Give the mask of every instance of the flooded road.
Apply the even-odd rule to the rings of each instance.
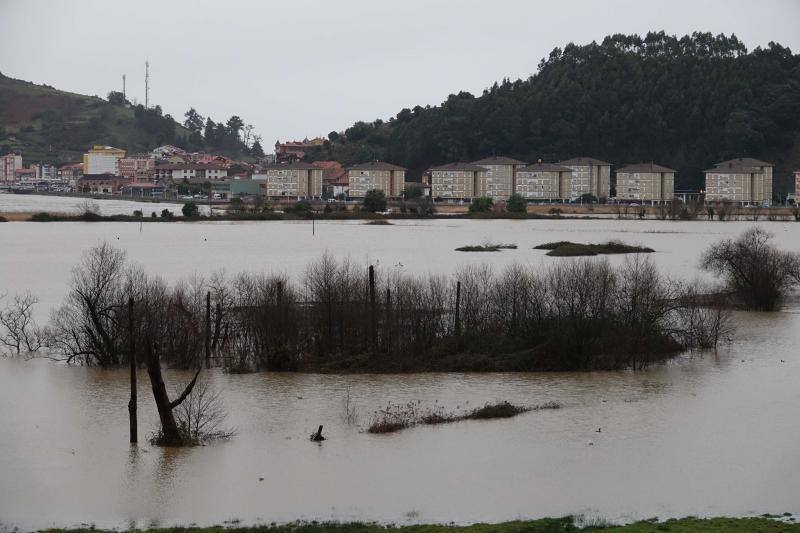
[[[580,513],[615,520],[673,516],[800,512],[800,304],[794,299],[778,314],[736,313],[734,340],[715,354],[685,355],[665,365],[636,373],[627,371],[580,373],[368,375],[351,376],[266,373],[237,375],[209,372],[238,434],[230,440],[192,449],[166,450],[143,444],[132,450],[127,443],[127,372],[65,367],[46,361],[0,360],[0,527],[27,529],[88,522],[103,526],[213,524],[235,519],[251,523],[304,519],[373,520],[399,523],[496,521]],[[317,223],[315,237],[307,223],[158,224],[139,230],[136,224],[0,223],[0,293],[30,289],[42,299],[38,313],[44,316],[63,297],[70,271],[84,249],[104,239],[117,243],[148,270],[173,280],[198,272],[274,269],[296,274],[323,250],[412,272],[449,272],[468,262],[545,264],[553,259],[529,248],[538,243],[559,240],[595,242],[612,238],[656,248],[653,258],[662,270],[679,277],[696,277],[698,256],[709,243],[749,228],[750,223],[672,223],[656,221],[454,221],[399,222],[394,226],[364,226],[352,223]],[[562,409],[526,413],[511,419],[422,426],[386,436],[363,433],[376,409],[413,400],[452,409],[501,400],[530,405],[554,400]],[[140,441],[156,428],[157,418],[145,373],[140,374]],[[454,247],[483,241],[516,242],[520,249],[477,255],[454,252]],[[781,248],[797,247],[800,224],[764,223]],[[343,402],[349,388],[360,418],[358,425],[345,424]],[[322,423],[329,439],[321,445],[308,442],[308,435]],[[170,371],[168,378],[176,388],[188,376]]]

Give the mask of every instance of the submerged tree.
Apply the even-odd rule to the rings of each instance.
[[[711,246],[704,253],[701,262],[701,267],[722,277],[729,291],[739,298],[746,308],[761,311],[775,310],[788,290],[800,283],[800,254],[782,251],[771,244],[772,235],[759,227],[754,227],[746,231],[735,240],[727,239]]]
[[[201,357],[204,337],[200,323],[202,305],[197,291],[185,283],[169,288],[160,278],[146,275],[141,269],[127,264],[124,252],[104,243],[89,250],[73,272],[70,288],[65,303],[52,314],[50,325],[47,329],[46,341],[53,357],[60,355],[66,362],[105,367],[117,367],[134,360],[146,366],[160,421],[160,429],[154,440],[158,444],[175,446],[193,442],[174,412],[192,393],[201,371]],[[174,400],[170,398],[162,373],[163,359],[187,368],[195,368],[193,377]]]

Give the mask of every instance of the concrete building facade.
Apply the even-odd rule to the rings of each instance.
[[[549,200],[562,200],[571,198],[571,191],[572,169],[564,165],[538,162],[516,170],[516,185],[515,192],[521,195],[524,199]]]
[[[83,159],[83,174],[88,175],[111,174],[118,175],[119,171],[118,164],[119,159],[124,158],[126,154],[125,150],[120,149],[109,146],[96,145],[84,154]]]
[[[800,199],[800,170],[798,170],[794,172],[794,196],[796,202],[799,197]]]
[[[515,187],[515,177],[517,170],[525,166],[528,163],[511,158],[500,156],[494,156],[471,162],[472,164],[487,168],[486,179],[485,195],[496,200],[506,200],[514,193]]]
[[[584,194],[591,194],[597,198],[606,198],[610,196],[611,174],[611,164],[604,161],[589,157],[577,157],[562,161],[557,164],[572,168],[571,194],[571,198],[578,198]]]
[[[616,171],[616,182],[617,200],[633,201],[664,202],[673,200],[674,194],[674,180],[675,170],[652,163],[644,163],[625,166]]]
[[[179,163],[175,164],[158,165],[154,167],[154,175],[156,180],[171,179],[176,183],[186,180],[200,179],[211,181],[225,179],[228,175],[228,169],[215,165],[205,164]]]
[[[85,175],[77,180],[75,189],[79,192],[90,194],[97,194],[120,195],[122,187],[128,183],[128,179],[108,173],[107,174]]]
[[[348,186],[348,196],[358,198],[363,198],[369,190],[382,190],[387,197],[401,197],[404,193],[406,168],[388,163],[377,161],[350,166],[347,170]]]
[[[130,156],[122,158],[118,160],[119,175],[138,181],[153,181],[155,174],[155,161],[151,156]]]
[[[470,163],[457,162],[430,168],[431,196],[435,199],[469,199],[486,195],[486,179],[487,171],[485,167]]]
[[[0,157],[0,181],[9,183],[15,180],[15,171],[22,168],[22,156],[18,153],[10,153]]]
[[[712,168],[705,171],[705,197],[707,202],[731,202],[744,205],[765,204],[771,204],[772,198],[773,164],[751,158],[738,158],[719,163]]]
[[[322,196],[322,183],[323,169],[308,163],[295,162],[283,164],[272,164],[264,167],[261,172],[253,175],[252,180],[260,184],[260,194],[272,198],[292,197],[297,198],[318,198]]]

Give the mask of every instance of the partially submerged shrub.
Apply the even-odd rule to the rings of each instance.
[[[430,425],[449,423],[466,420],[483,420],[501,418],[509,418],[525,412],[546,409],[559,409],[561,405],[553,401],[531,407],[515,405],[507,401],[488,403],[481,407],[465,412],[447,411],[437,402],[434,407],[422,410],[419,401],[408,403],[404,405],[388,404],[386,408],[377,412],[367,431],[371,433],[390,433],[421,424]]]
[[[539,249],[550,250],[546,255],[557,257],[588,256],[594,256],[603,254],[651,253],[655,251],[648,247],[630,245],[614,240],[610,240],[605,243],[595,244],[586,244],[574,243],[567,241],[562,241],[547,243],[534,247],[534,249]]]
[[[505,249],[516,249],[519,247],[515,244],[504,244],[500,243],[496,244],[488,243],[480,245],[469,245],[460,247],[455,249],[455,251],[470,252],[496,252]]]
[[[30,219],[31,221],[38,222],[48,222],[54,219],[49,213],[45,212],[39,212],[33,214]]]
[[[739,299],[747,309],[762,311],[768,311],[776,309],[788,290],[800,283],[800,254],[779,250],[771,244],[772,235],[757,226],[746,231],[735,240],[727,239],[708,248],[703,255],[700,267],[723,278],[727,289]]]

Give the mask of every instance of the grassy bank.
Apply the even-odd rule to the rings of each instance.
[[[578,529],[572,516],[559,519],[543,519],[528,521],[517,521],[494,524],[479,524],[468,526],[429,525],[401,526],[388,526],[359,523],[295,524],[276,526],[265,526],[232,528],[223,526],[155,529],[139,530],[151,533],[211,533],[225,531],[283,533],[362,533],[385,532],[408,533],[550,533],[580,531],[601,531],[611,533],[651,533],[662,532],[685,533],[708,532],[766,532],[800,532],[800,525],[767,518],[716,518],[706,519],[688,518],[659,522],[654,520],[638,522],[623,526],[588,526]],[[105,530],[92,529],[59,529],[45,530],[51,533],[72,533],[87,532],[98,533]]]

